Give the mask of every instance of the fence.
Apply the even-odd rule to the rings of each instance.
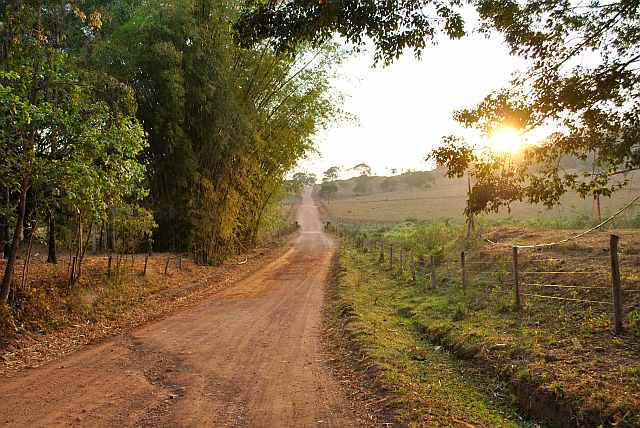
[[[340,223],[327,223],[327,230],[350,240],[361,251],[376,252],[379,263],[384,264],[390,269],[406,276],[415,283],[418,279],[430,289],[438,288],[442,278],[454,279],[464,292],[475,283],[492,282],[497,286],[495,292],[509,294],[515,310],[521,311],[525,303],[533,305],[537,301],[544,301],[600,308],[606,310],[611,316],[613,333],[618,334],[623,330],[625,316],[631,309],[630,302],[640,303],[640,283],[640,274],[623,275],[640,262],[640,254],[621,255],[619,249],[619,236],[610,234],[608,254],[583,257],[547,255],[548,251],[538,246],[516,246],[498,245],[491,258],[485,254],[463,251],[454,259],[425,254],[418,254],[410,248],[385,241],[381,236],[371,237],[362,234],[356,226]]]

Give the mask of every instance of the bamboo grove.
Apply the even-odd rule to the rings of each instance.
[[[341,114],[338,96],[330,92],[329,82],[333,67],[341,59],[340,49],[329,44],[311,49],[302,44],[294,52],[278,53],[265,44],[243,49],[235,43],[232,23],[242,7],[240,0],[66,0],[12,0],[0,4],[0,189],[3,197],[0,212],[0,241],[4,242],[5,267],[0,298],[6,303],[15,277],[16,258],[27,257],[34,242],[48,243],[49,261],[55,264],[59,247],[74,256],[70,286],[82,273],[82,260],[89,245],[96,251],[121,252],[160,250],[191,252],[199,263],[218,263],[228,255],[254,245],[261,231],[272,221],[287,173],[313,149],[312,134]]]

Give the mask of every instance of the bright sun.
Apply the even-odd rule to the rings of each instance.
[[[524,145],[524,141],[522,137],[514,128],[508,127],[501,127],[494,130],[489,137],[488,142],[491,150],[498,153],[503,153],[514,152],[520,149]]]

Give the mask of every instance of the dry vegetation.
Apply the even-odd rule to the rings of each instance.
[[[62,261],[57,265],[46,264],[46,257],[38,255],[32,260],[27,285],[17,289],[14,297],[18,311],[1,319],[7,320],[0,327],[0,376],[11,375],[26,367],[34,367],[79,349],[83,345],[125,332],[134,327],[163,316],[179,308],[192,305],[254,271],[265,262],[265,258],[271,258],[280,253],[281,248],[271,243],[229,260],[217,267],[197,265],[185,257],[180,260],[174,254],[156,254],[149,258],[146,277],[142,275],[144,267],[144,255],[129,256],[121,261],[117,275],[114,261],[112,278],[107,277],[108,258],[103,256],[87,256],[81,281],[70,288],[66,285],[68,276],[68,261]],[[170,258],[166,276],[164,272]]]
[[[440,170],[432,171],[434,179],[429,188],[410,188],[403,185],[392,191],[383,191],[380,184],[387,178],[383,177],[368,177],[371,182],[369,194],[358,195],[353,192],[355,184],[352,180],[337,181],[339,192],[327,204],[330,217],[344,219],[349,222],[374,223],[396,223],[407,219],[428,220],[447,218],[461,219],[465,206],[467,187],[467,178],[455,179],[447,179]],[[570,220],[571,217],[592,215],[594,211],[593,201],[581,199],[573,194],[568,194],[563,198],[559,207],[549,210],[541,206],[533,206],[526,203],[515,203],[509,213],[505,210],[497,214],[484,217],[490,221],[511,219],[518,221]],[[601,203],[603,215],[618,209],[635,196],[640,188],[640,181],[635,178],[631,186],[619,192],[611,199],[603,198]],[[628,214],[628,218],[635,215],[638,211],[633,211]]]

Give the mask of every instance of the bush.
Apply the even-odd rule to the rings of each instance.
[[[636,337],[640,337],[640,309],[634,309],[629,313],[628,318],[630,325],[630,330]]]

